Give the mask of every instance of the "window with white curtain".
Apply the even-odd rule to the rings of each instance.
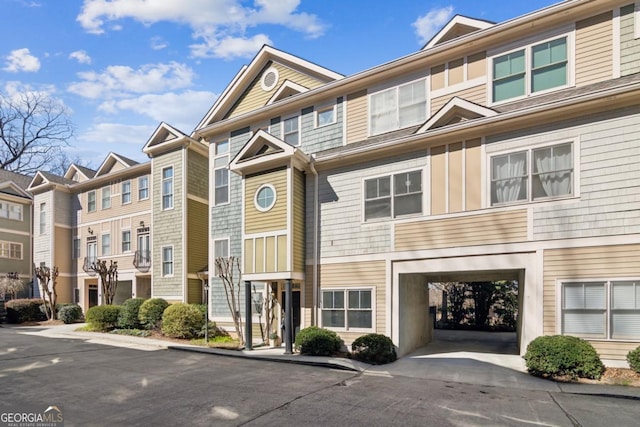
[[[491,157],[491,205],[498,205],[524,201],[549,199],[573,195],[574,179],[573,143],[562,144],[511,153],[496,155]]]
[[[422,123],[426,120],[426,79],[421,79],[416,81],[388,89],[371,95],[370,100],[370,134],[375,135],[391,131]]]
[[[624,280],[590,281],[562,282],[562,333],[589,338],[621,340],[640,340],[640,280]]]

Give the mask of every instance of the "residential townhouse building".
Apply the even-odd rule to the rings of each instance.
[[[32,177],[4,170],[0,170],[0,277],[5,278],[19,279],[23,285],[22,289],[15,297],[26,297],[38,295],[38,289],[33,286],[32,280],[33,276],[32,261],[32,196],[26,191]]]
[[[606,361],[620,360],[640,342],[640,72],[640,5],[626,0],[568,0],[499,24],[456,15],[421,51],[347,77],[267,46],[236,76],[190,136],[209,144],[209,266],[221,255],[241,258],[242,279],[251,282],[256,294],[273,291],[284,309],[283,289],[291,287],[293,329],[316,325],[335,330],[348,343],[363,333],[374,332],[389,335],[403,355],[431,340],[433,326],[428,315],[428,283],[445,281],[518,280],[518,342],[521,353],[533,338],[547,334],[572,334],[588,339]],[[210,268],[211,314],[220,325],[231,323],[220,280]]]

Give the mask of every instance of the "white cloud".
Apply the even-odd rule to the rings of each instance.
[[[78,63],[85,64],[90,64],[92,60],[90,56],[83,50],[79,50],[71,53],[69,56],[70,59],[74,59],[78,61]]]
[[[436,8],[432,9],[425,15],[418,18],[412,25],[415,29],[417,35],[421,44],[425,44],[452,18],[454,10],[454,6],[448,6],[443,8]]]
[[[146,94],[139,97],[104,102],[99,106],[99,110],[106,113],[115,114],[125,111],[129,111],[152,118],[156,121],[164,121],[187,133],[191,131],[196,124],[194,120],[199,120],[213,104],[217,97],[216,93],[205,91],[196,91],[188,90],[180,93],[171,92],[160,94]]]
[[[324,32],[325,26],[316,15],[297,11],[301,0],[254,0],[254,8],[243,5],[241,0],[184,0],[180,1],[152,0],[85,0],[77,20],[87,32],[98,34],[105,32],[105,26],[124,19],[133,19],[147,25],[163,21],[174,22],[191,26],[194,38],[203,40],[191,46],[193,57],[209,57],[213,56],[225,58],[244,56],[252,56],[261,45],[264,40],[271,40],[264,34],[248,34],[248,29],[265,24],[280,25],[302,33],[311,38],[320,37]]]
[[[162,37],[158,36],[154,37],[152,37],[150,41],[151,48],[154,50],[160,50],[164,49],[169,46],[168,45],[168,41],[167,43]]]
[[[95,145],[96,143],[119,144],[131,144],[141,148],[155,129],[155,126],[139,125],[129,125],[117,123],[98,123],[90,127],[85,131],[78,135],[77,140],[81,143],[85,143]]]
[[[101,73],[93,72],[82,72],[77,74],[81,81],[72,83],[67,90],[82,97],[93,99],[104,98],[125,97],[131,94],[150,93],[186,88],[192,85],[195,73],[189,66],[175,62],[164,64],[146,64],[137,69],[126,66],[117,65],[111,66]]]
[[[21,49],[14,50],[6,57],[7,61],[7,64],[4,70],[10,72],[37,72],[40,68],[40,63],[39,59],[31,54],[29,48],[23,48]]]

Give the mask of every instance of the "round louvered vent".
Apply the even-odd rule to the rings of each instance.
[[[261,80],[261,86],[263,90],[268,91],[272,90],[276,85],[278,81],[279,77],[278,71],[274,68],[268,68],[264,73]]]

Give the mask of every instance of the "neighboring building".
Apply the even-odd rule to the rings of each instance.
[[[347,343],[366,332],[390,335],[402,355],[430,341],[433,326],[428,314],[428,282],[517,279],[519,286],[518,342],[522,353],[531,340],[542,334],[571,334],[589,339],[604,359],[621,359],[640,342],[640,40],[640,6],[632,2],[568,0],[500,24],[456,16],[421,51],[347,77],[267,46],[238,74],[190,136],[209,143],[209,266],[217,256],[239,256],[244,279],[254,283],[257,295],[269,288],[282,302],[283,283],[293,281],[293,317],[296,328],[317,325],[337,331]],[[231,322],[220,280],[210,267],[212,314],[220,326]]]
[[[23,289],[16,297],[27,297],[38,295],[38,289],[33,287],[32,250],[32,196],[26,191],[32,177],[0,169],[0,277],[6,277],[17,278],[23,282]]]

